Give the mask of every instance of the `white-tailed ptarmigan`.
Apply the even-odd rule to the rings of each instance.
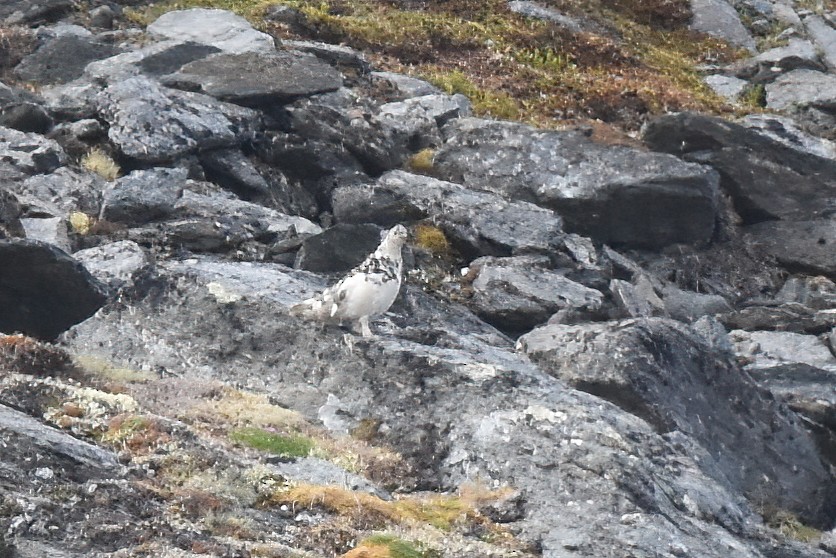
[[[342,321],[346,320],[359,321],[363,337],[370,337],[369,318],[381,314],[388,310],[398,295],[401,284],[403,262],[401,250],[407,236],[407,229],[401,225],[397,225],[387,232],[378,248],[341,280],[318,295],[294,305],[290,310],[293,315],[309,317],[322,320]]]

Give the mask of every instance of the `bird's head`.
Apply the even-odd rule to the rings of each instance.
[[[379,250],[391,255],[399,255],[400,251],[406,240],[408,235],[407,229],[402,225],[398,224],[388,231],[385,235],[380,245]]]

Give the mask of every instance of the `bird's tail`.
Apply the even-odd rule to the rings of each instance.
[[[323,300],[317,296],[298,303],[290,307],[289,314],[293,316],[315,319],[324,319],[328,317],[328,310]]]

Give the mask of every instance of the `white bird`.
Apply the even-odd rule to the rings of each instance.
[[[350,320],[359,322],[362,336],[367,337],[371,335],[369,324],[370,317],[384,313],[390,308],[399,293],[402,277],[403,260],[401,250],[407,236],[407,229],[401,225],[397,225],[387,232],[378,248],[359,265],[350,271],[347,276],[318,295],[294,305],[290,310],[293,315],[310,317],[315,319],[340,321]]]

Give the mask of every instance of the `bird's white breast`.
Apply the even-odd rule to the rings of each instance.
[[[333,288],[333,307],[331,314],[334,318],[355,320],[365,316],[373,316],[387,311],[394,301],[398,294],[400,286],[400,280],[395,280],[382,274],[365,274],[361,273],[348,276]]]

